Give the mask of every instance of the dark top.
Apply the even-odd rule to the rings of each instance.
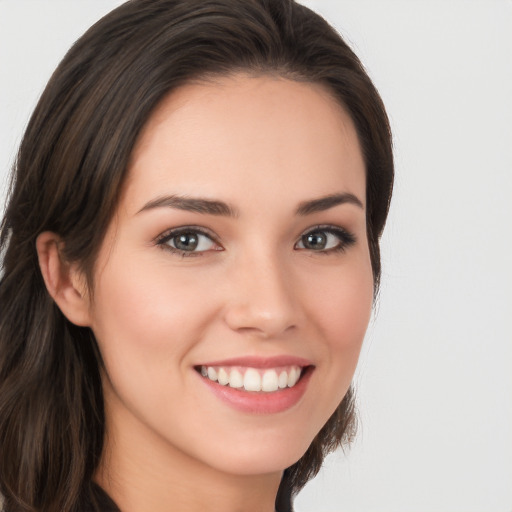
[[[119,508],[115,503],[99,485],[92,483],[92,494],[91,498],[92,502],[88,499],[85,500],[81,507],[81,512],[121,512]],[[283,512],[293,512],[290,504],[290,508],[283,509]]]

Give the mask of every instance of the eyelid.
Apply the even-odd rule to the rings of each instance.
[[[183,225],[167,229],[156,237],[155,241],[161,240],[170,236],[173,235],[175,236],[181,233],[188,232],[197,232],[205,235],[215,240],[217,238],[218,238],[216,234],[208,228],[203,226],[195,225]]]

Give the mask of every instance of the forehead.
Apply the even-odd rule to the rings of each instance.
[[[268,76],[233,75],[206,82],[185,85],[170,93],[157,108],[142,131],[133,153],[125,190],[127,200],[134,202],[169,191],[169,187],[175,188],[174,192],[184,194],[221,197],[236,203],[241,190],[250,190],[252,194],[275,195],[278,201],[285,189],[288,197],[300,200],[310,189],[310,194],[319,196],[342,191],[354,193],[364,202],[365,180],[364,164],[354,124],[345,110],[323,85]]]

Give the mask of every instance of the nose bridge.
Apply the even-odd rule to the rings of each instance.
[[[265,337],[278,336],[297,324],[297,310],[293,290],[293,284],[286,261],[273,250],[261,249],[252,252],[250,256],[246,254],[239,258],[229,278],[231,282],[231,294],[226,313],[226,320],[231,329],[255,332]]]

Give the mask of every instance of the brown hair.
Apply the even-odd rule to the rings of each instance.
[[[0,291],[0,485],[6,511],[78,511],[84,503],[95,504],[93,477],[103,448],[104,414],[100,372],[101,358],[91,329],[74,326],[62,314],[46,290],[38,265],[34,240],[43,231],[55,231],[64,241],[64,257],[79,263],[90,279],[96,256],[115,209],[132,150],[138,136],[154,109],[170,91],[195,79],[244,71],[324,84],[344,106],[354,122],[361,144],[367,171],[367,231],[376,292],[380,275],[379,239],[387,216],[393,181],[393,166],[390,127],[381,99],[357,57],[325,19],[291,0],[130,0],[100,20],[75,43],[52,76],[30,120],[15,162],[8,206],[1,226],[0,253],[4,255]],[[318,471],[326,454],[350,438],[354,431],[353,397],[351,389],[303,457],[285,471],[276,502],[278,510],[290,510],[292,498]]]

